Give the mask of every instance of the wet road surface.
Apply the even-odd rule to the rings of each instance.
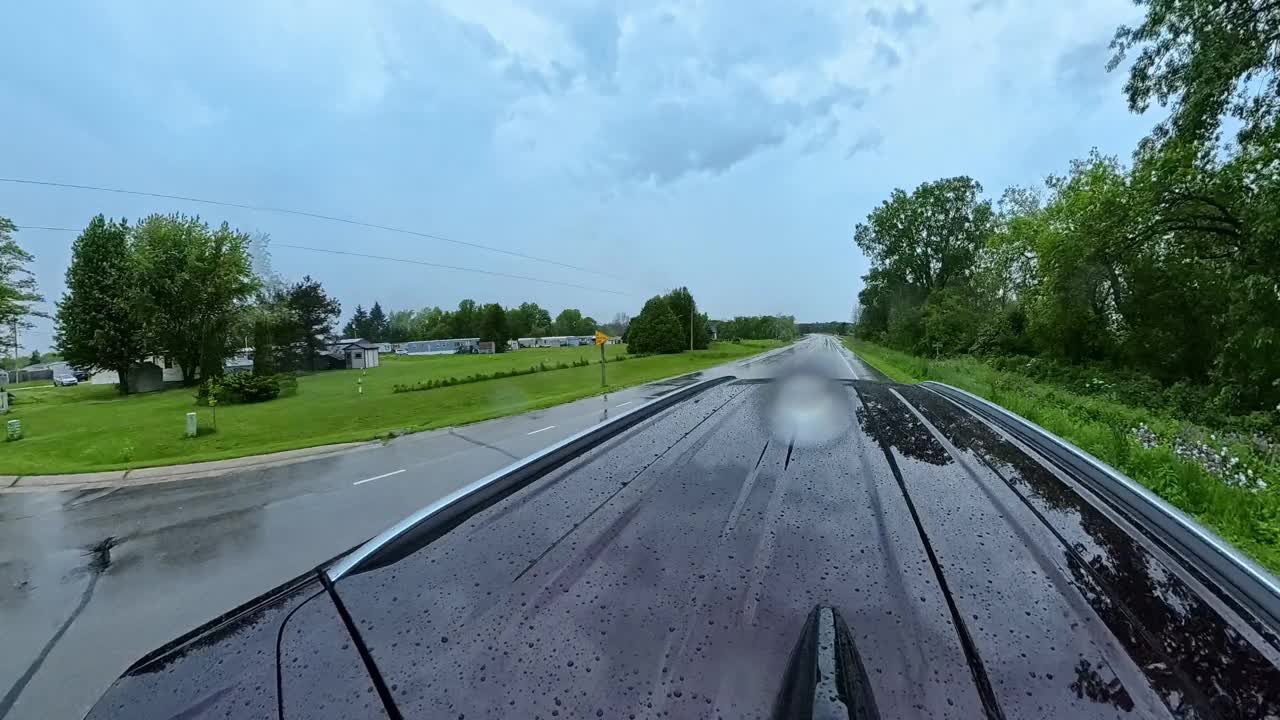
[[[0,495],[0,689],[0,719],[80,718],[118,675],[146,652],[360,543],[419,508],[487,474],[608,418],[695,381],[726,375],[747,378],[770,377],[799,361],[836,377],[871,379],[879,376],[830,337],[811,336],[786,349],[698,373],[522,415],[396,439],[381,448],[215,478],[129,487]]]

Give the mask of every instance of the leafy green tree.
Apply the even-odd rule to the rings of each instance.
[[[977,256],[991,228],[993,213],[990,202],[980,198],[981,185],[969,177],[955,177],[922,184],[909,195],[901,190],[894,190],[890,199],[873,210],[865,222],[858,225],[855,231],[855,242],[874,265],[899,281],[928,292],[946,287],[949,282],[967,282],[975,266]]]
[[[1174,136],[1197,143],[1215,140],[1224,118],[1232,118],[1240,125],[1239,144],[1248,145],[1268,137],[1275,143],[1280,101],[1280,3],[1257,0],[1136,0],[1147,12],[1140,25],[1119,27],[1111,45],[1116,52],[1107,69],[1116,69],[1131,51],[1138,50],[1125,89],[1130,109],[1144,113],[1154,101],[1170,107],[1172,115],[1156,128],[1156,139],[1163,140]]]
[[[554,335],[582,335],[581,329],[584,325],[581,311],[575,308],[566,308],[557,315],[553,324],[552,329]]]
[[[687,287],[681,287],[668,293],[664,298],[671,311],[681,325],[685,349],[689,348],[691,339],[693,349],[705,349],[709,346],[710,334],[706,316],[698,313],[696,302]]]
[[[42,362],[42,356],[38,350],[33,350],[28,360],[28,365],[38,364]]]
[[[646,302],[640,314],[632,320],[627,333],[628,351],[635,353],[678,353],[687,348],[680,324],[662,296],[655,296]]]
[[[451,337],[462,338],[479,336],[480,326],[480,311],[476,301],[469,299],[465,299],[459,302],[458,309],[450,316],[452,333]]]
[[[388,313],[384,341],[394,343],[402,343],[415,339],[414,330],[416,322],[416,313],[412,310],[396,310]]]
[[[368,324],[366,339],[375,342],[382,342],[387,330],[387,318],[379,303],[376,300],[369,313]]]
[[[55,342],[65,360],[74,366],[88,370],[112,370],[118,374],[118,391],[128,394],[128,370],[147,356],[145,314],[149,311],[140,299],[140,273],[131,247],[130,228],[125,220],[113,221],[99,215],[94,217],[73,243],[70,264],[65,275],[66,292],[57,304]]]
[[[446,317],[446,313],[440,307],[425,307],[415,315],[412,340],[437,339],[448,337],[447,332],[451,321]],[[443,335],[437,334],[442,331],[447,333]]]
[[[221,374],[224,360],[234,353],[237,345],[230,332],[246,302],[257,286],[248,249],[249,235],[230,228],[225,222],[213,231],[197,217],[176,214],[148,216],[134,229],[141,308],[148,309],[144,325],[149,339],[160,353],[177,360],[183,372],[184,384],[194,384],[197,370],[206,378]]]
[[[482,306],[479,337],[482,342],[495,342],[495,351],[500,353],[507,351],[507,342],[511,337],[507,324],[507,314],[500,304],[493,303]]]

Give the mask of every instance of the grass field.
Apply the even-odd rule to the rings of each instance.
[[[862,341],[845,339],[848,348],[898,382],[937,381],[961,388],[997,403],[1081,447],[1131,477],[1210,528],[1274,572],[1280,572],[1280,468],[1271,441],[1198,427],[1184,420],[1121,404],[1103,394],[1084,395],[1007,371],[999,371],[972,357],[930,360]]]
[[[194,406],[194,388],[176,388],[150,394],[119,397],[110,385],[14,390],[16,401],[7,419],[21,419],[25,438],[0,445],[0,474],[51,474],[131,468],[229,458],[332,443],[373,439],[397,430],[412,431],[459,425],[555,405],[603,392],[598,364],[409,393],[392,394],[393,384],[534,366],[540,362],[569,364],[579,356],[598,361],[599,349],[593,348],[528,349],[497,355],[437,356],[412,358],[384,356],[380,367],[364,372],[356,370],[331,371],[300,377],[298,394],[259,404],[223,406],[216,408],[216,432],[212,432],[213,410]],[[609,391],[703,369],[779,346],[777,342],[759,341],[739,344],[717,343],[710,350],[629,359],[607,364]],[[200,416],[201,434],[195,438],[184,438],[184,414],[195,411]],[[624,346],[605,346],[610,356],[623,355]],[[362,380],[363,394],[357,394],[357,379]]]

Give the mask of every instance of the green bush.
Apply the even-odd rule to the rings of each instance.
[[[251,373],[237,373],[219,378],[211,378],[203,382],[198,386],[195,398],[198,405],[208,406],[210,396],[216,398],[218,404],[245,404],[269,401],[279,396],[281,392],[280,376],[272,375],[258,375]],[[289,378],[285,385],[291,384],[291,392],[296,393],[297,388],[296,379]]]

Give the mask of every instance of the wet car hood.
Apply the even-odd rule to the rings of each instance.
[[[375,556],[335,584],[335,588],[403,717],[758,717],[824,714],[835,706],[850,717],[1272,717],[1280,713],[1277,640],[1268,626],[1044,458],[939,394],[922,387],[853,381],[829,384],[820,423],[779,420],[779,386],[740,382],[715,387],[584,453],[440,535]]]
[[[583,717],[1280,718],[1280,654],[1274,619],[1202,563],[1086,482],[1080,471],[938,391],[861,380],[794,384],[738,381],[691,389],[608,433],[527,462],[502,493],[474,492],[416,520],[323,571],[294,581],[139,662],[89,714],[94,718],[179,717]]]

